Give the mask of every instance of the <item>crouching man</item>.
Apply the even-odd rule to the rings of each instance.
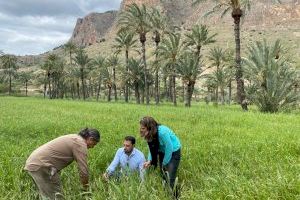
[[[32,177],[38,188],[41,197],[48,199],[57,199],[62,196],[61,185],[59,173],[62,169],[66,167],[70,164],[75,160],[78,166],[80,178],[81,183],[84,189],[87,189],[89,180],[89,176],[87,162],[87,149],[92,148],[98,143],[100,139],[100,135],[98,131],[99,130],[86,128],[79,132],[79,134],[71,134],[62,136],[55,139],[41,146],[34,151],[32,153],[27,160],[24,168]]]
[[[114,177],[118,179],[122,176],[128,176],[135,172],[139,172],[139,176],[142,181],[144,180],[144,176],[145,170],[143,169],[143,165],[145,161],[145,158],[143,153],[137,149],[135,147],[135,138],[132,136],[125,136],[123,144],[123,148],[119,148],[117,151],[113,160],[103,175],[103,179],[107,180],[112,177]],[[121,168],[118,172],[117,168],[119,167]]]

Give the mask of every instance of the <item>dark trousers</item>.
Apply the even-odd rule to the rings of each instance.
[[[166,180],[171,188],[172,189],[174,189],[174,187],[177,171],[180,162],[181,156],[181,149],[178,150],[172,153],[172,156],[170,161],[164,169],[162,165],[162,164],[164,157],[164,153],[159,152],[159,164],[161,173],[164,179],[165,180]]]

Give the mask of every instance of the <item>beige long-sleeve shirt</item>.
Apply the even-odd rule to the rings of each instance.
[[[59,137],[41,146],[34,151],[32,153],[27,160],[26,164],[24,169],[30,171],[37,171],[41,167],[54,167],[59,171],[69,165],[75,159],[77,163],[81,179],[88,178],[87,153],[87,145],[82,137],[78,135],[74,134],[70,134],[63,136]]]

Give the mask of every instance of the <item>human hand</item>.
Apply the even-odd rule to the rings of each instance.
[[[109,180],[109,176],[107,172],[103,174],[102,177],[104,180],[105,181],[107,182]]]
[[[143,168],[146,169],[150,167],[151,165],[151,161],[147,161],[143,164]]]

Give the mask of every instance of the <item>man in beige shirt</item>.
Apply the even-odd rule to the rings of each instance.
[[[71,134],[59,137],[41,146],[34,151],[32,153],[29,157],[26,162],[25,168],[32,177],[38,188],[40,194],[43,198],[56,199],[60,196],[62,196],[60,179],[59,174],[60,170],[61,170],[70,164],[75,160],[77,163],[79,171],[81,184],[82,184],[84,188],[88,187],[89,176],[87,162],[87,149],[92,148],[99,142],[100,138],[100,133],[95,129],[91,129],[87,128],[80,131],[79,134]]]

